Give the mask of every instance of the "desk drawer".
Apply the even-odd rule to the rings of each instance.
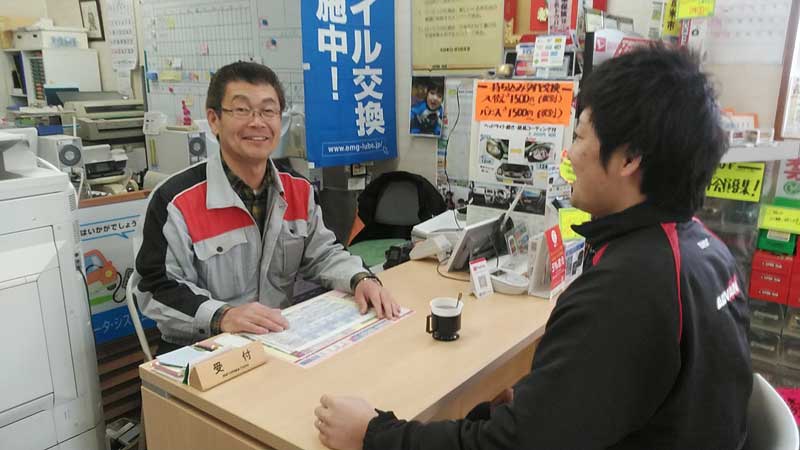
[[[243,433],[192,407],[175,398],[166,399],[146,387],[141,388],[147,442],[147,448],[151,450],[186,449],[216,448],[230,450],[269,450],[269,447],[249,437]]]

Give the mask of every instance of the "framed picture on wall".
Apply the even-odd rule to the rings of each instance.
[[[441,136],[441,130],[443,122],[444,109],[443,105],[445,78],[440,76],[412,76],[412,90],[410,116],[410,133],[414,135],[437,137]]]
[[[83,27],[88,30],[88,41],[104,41],[104,32],[100,9],[99,0],[79,0],[79,3]]]

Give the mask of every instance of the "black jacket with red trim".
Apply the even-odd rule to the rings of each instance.
[[[733,257],[723,243],[689,215],[670,214],[644,202],[627,210],[574,228],[597,250],[593,263],[558,299],[534,358],[532,371],[514,387],[514,402],[496,408],[487,419],[425,423],[398,421],[392,413],[382,412],[368,424],[364,450],[419,449],[531,449],[554,450],[629,449],[740,450],[746,438],[746,409],[752,386],[749,345],[746,338],[749,324],[746,300]]]

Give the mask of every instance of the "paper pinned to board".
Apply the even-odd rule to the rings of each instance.
[[[123,95],[131,98],[133,94],[132,90],[132,86],[131,71],[125,70],[117,70],[116,73],[116,82],[117,92]]]

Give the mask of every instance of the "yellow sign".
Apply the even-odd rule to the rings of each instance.
[[[770,205],[763,205],[760,210],[758,227],[770,230],[796,234],[800,234],[800,209],[781,207]]]
[[[678,0],[670,0],[665,6],[663,22],[662,36],[679,36],[680,32],[680,23],[677,18],[677,6]]]
[[[679,0],[677,11],[677,19],[680,20],[692,18],[712,16],[714,14],[715,4],[715,0]]]
[[[475,120],[482,121],[567,125],[570,121],[573,96],[573,82],[556,81],[496,81],[482,80],[477,82],[477,90],[475,96]]]
[[[561,177],[566,181],[571,184],[576,180],[576,176],[573,169],[571,162],[566,156],[567,155],[562,155],[562,161],[560,165],[559,172]]]
[[[412,64],[414,70],[438,70],[494,68],[498,63],[497,53],[503,41],[504,25],[504,0],[461,0],[435,1],[412,1]]]
[[[706,196],[719,198],[752,202],[759,202],[762,188],[765,163],[730,163],[728,164],[721,164],[712,177],[711,182],[706,191]]]
[[[562,208],[558,210],[559,216],[559,225],[563,239],[565,240],[581,238],[582,237],[571,228],[572,225],[579,225],[591,220],[591,215],[588,213],[576,208]]]

